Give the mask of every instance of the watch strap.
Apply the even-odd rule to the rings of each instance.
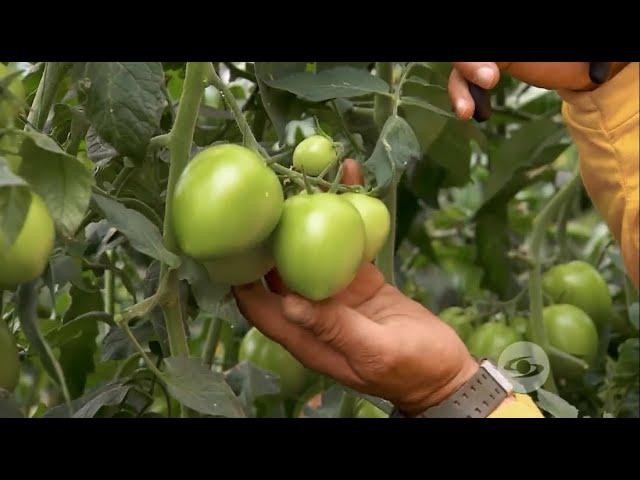
[[[415,417],[417,418],[486,418],[512,393],[513,387],[507,378],[489,360],[483,360],[480,364],[478,371],[454,393],[439,404],[429,408]],[[391,417],[406,417],[398,409],[393,410]]]

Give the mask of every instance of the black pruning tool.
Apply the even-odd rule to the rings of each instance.
[[[478,122],[484,122],[491,116],[492,110],[490,95],[488,91],[469,81],[469,90],[475,104],[475,108],[473,118]],[[590,62],[589,67],[589,76],[591,81],[596,84],[602,84],[609,78],[611,67],[610,62]]]

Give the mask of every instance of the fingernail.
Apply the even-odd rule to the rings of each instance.
[[[455,109],[458,116],[464,118],[466,114],[468,107],[467,103],[465,100],[461,99],[456,102]]]
[[[494,81],[495,73],[491,68],[487,67],[480,67],[476,72],[476,82],[479,86],[487,89],[492,87]]]

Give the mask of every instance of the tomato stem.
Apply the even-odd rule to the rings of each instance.
[[[345,391],[343,394],[338,410],[337,414],[338,418],[351,418],[355,416],[356,397],[352,395]]]
[[[220,340],[222,325],[222,320],[218,317],[212,317],[207,334],[207,337],[202,352],[203,363],[210,367],[213,363],[216,350]]]
[[[36,130],[41,131],[44,127],[55,98],[58,85],[63,75],[65,67],[65,63],[57,62],[46,62],[45,67],[27,118],[27,125],[32,125]]]
[[[208,81],[221,93],[226,103],[230,108],[239,129],[243,136],[243,141],[246,146],[259,153],[263,158],[265,162],[269,160],[269,155],[256,139],[242,111],[238,105],[231,91],[218,75],[212,63],[207,63],[207,68],[206,73]]]
[[[391,220],[390,231],[385,243],[377,256],[376,263],[378,267],[383,274],[386,282],[395,286],[394,264],[395,250],[396,216],[397,202],[397,187],[401,173],[396,171],[388,192],[385,196],[383,200],[389,211]],[[395,109],[394,105],[396,96],[389,97],[376,94],[374,101],[374,118],[380,132],[384,125]],[[393,85],[393,63],[389,62],[376,62],[376,69],[377,75],[391,86]]]

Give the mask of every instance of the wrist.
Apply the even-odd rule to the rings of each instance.
[[[622,70],[630,63],[628,62],[610,62],[610,70],[609,75],[605,82],[598,84],[594,83],[590,80],[589,85],[582,89],[571,90],[575,92],[593,91],[605,84],[612,79]]]
[[[455,375],[444,380],[441,385],[418,400],[397,403],[397,407],[408,416],[415,416],[434,406],[439,404],[458,390],[471,378],[476,374],[479,368],[479,363],[468,354]]]

